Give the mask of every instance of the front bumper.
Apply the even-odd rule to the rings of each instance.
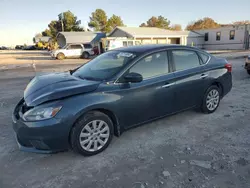
[[[55,53],[50,53],[50,54],[52,58],[56,58],[56,57]]]
[[[245,64],[245,68],[246,70],[250,70],[250,62],[246,62]]]
[[[69,132],[64,123],[60,119],[52,118],[48,120],[32,122],[26,122],[19,116],[21,107],[23,103],[23,100],[21,100],[16,107],[12,116],[13,124],[13,128],[15,132],[17,142],[20,150],[29,152],[42,153],[52,153],[65,150],[69,148],[69,141],[68,143]]]

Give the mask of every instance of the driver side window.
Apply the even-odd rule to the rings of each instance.
[[[158,76],[163,75],[169,73],[169,70],[167,52],[165,51],[161,51],[163,52],[157,52],[147,56],[140,60],[131,68],[130,68],[129,72],[133,72],[138,73],[142,75],[143,79],[147,79],[149,78]]]

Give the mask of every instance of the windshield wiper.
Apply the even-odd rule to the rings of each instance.
[[[100,81],[100,79],[92,77],[87,76],[85,77],[80,76],[78,75],[79,78],[86,80],[99,81]]]

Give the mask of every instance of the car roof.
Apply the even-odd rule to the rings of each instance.
[[[192,47],[181,45],[165,44],[150,44],[148,45],[143,45],[133,46],[125,47],[114,49],[114,50],[127,52],[140,53],[146,53],[152,51],[158,50],[172,48],[170,49],[175,48],[180,48],[184,49],[183,48],[187,49],[200,50],[200,49]]]

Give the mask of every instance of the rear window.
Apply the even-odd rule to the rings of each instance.
[[[67,49],[82,49],[81,45],[69,45]]]
[[[187,50],[173,50],[172,53],[173,58],[175,65],[176,72],[177,71],[185,70],[200,66],[200,60],[198,56],[195,51]]]
[[[83,44],[84,46],[84,48],[92,48],[92,45],[90,44]]]

